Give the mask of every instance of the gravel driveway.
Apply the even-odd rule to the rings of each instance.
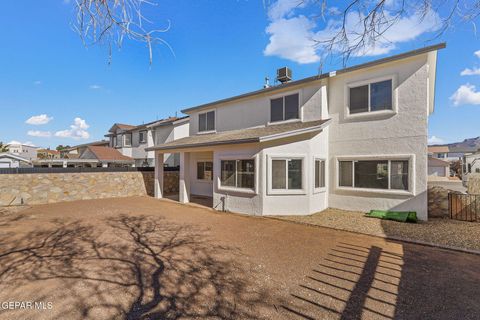
[[[380,238],[268,219],[220,213],[140,196],[135,198],[92,200],[36,206],[22,211],[0,213],[0,319],[361,319],[476,319],[480,313],[480,286],[480,256],[385,240]],[[8,302],[36,302],[35,307],[10,308]]]

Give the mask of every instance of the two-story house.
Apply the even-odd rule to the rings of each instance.
[[[109,138],[109,143],[110,147],[116,148],[124,155],[135,159],[135,166],[140,167],[153,167],[155,162],[153,151],[146,151],[146,148],[172,141],[181,138],[188,136],[189,132],[189,121],[188,117],[171,117],[140,125],[115,124],[110,128],[109,133],[105,136]],[[171,154],[166,154],[165,157],[164,165],[174,167],[179,165],[179,155]]]
[[[27,145],[20,143],[11,143],[7,145],[9,151],[8,152],[14,155],[27,159],[31,161],[37,159],[37,147],[31,145]]]
[[[188,137],[146,149],[155,152],[156,166],[155,182],[156,196],[163,197],[163,166],[165,153],[180,153],[180,202],[189,202],[193,194],[211,197],[215,209],[258,215],[304,215],[314,213],[330,207],[351,210],[368,211],[372,209],[415,210],[420,219],[427,220],[427,153],[428,117],[434,110],[435,79],[438,50],[444,48],[446,44],[439,44],[343,69],[295,81],[285,81],[279,85],[182,110],[190,116],[190,133]]]

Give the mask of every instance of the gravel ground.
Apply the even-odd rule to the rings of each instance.
[[[478,319],[480,290],[480,256],[325,228],[313,227],[285,221],[231,214],[144,197],[90,200],[41,205],[0,213],[0,319],[211,319],[338,319],[342,320],[355,319]],[[27,301],[51,303],[51,308],[5,308],[4,302]],[[399,224],[385,224],[395,229]]]
[[[342,230],[383,237],[399,238],[405,240],[419,241],[437,245],[462,248],[463,249],[480,251],[480,223],[459,221],[448,219],[430,218],[428,222],[420,222],[415,224],[409,223],[403,223],[372,218],[365,217],[363,213],[328,208],[330,209],[308,216],[279,216],[275,218],[318,226],[327,227]]]

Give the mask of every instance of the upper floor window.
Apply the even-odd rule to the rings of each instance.
[[[271,117],[270,121],[273,122],[283,121],[293,119],[299,119],[299,93],[294,94],[270,100],[271,104]]]
[[[349,113],[352,114],[385,110],[393,110],[392,93],[392,79],[376,82],[374,82],[364,85],[349,88]]]
[[[147,131],[140,131],[139,134],[139,142],[142,143],[146,143],[147,141]]]
[[[214,131],[215,129],[215,111],[210,111],[208,112],[199,114],[199,123],[198,130],[199,132],[208,131]]]
[[[126,133],[124,136],[124,146],[131,146],[132,144],[132,133]]]

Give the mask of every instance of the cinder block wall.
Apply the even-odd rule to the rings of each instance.
[[[58,173],[36,174],[0,174],[0,206],[27,204],[41,204],[88,199],[153,195],[154,193],[154,172],[100,172],[98,173]],[[168,177],[165,183],[168,190],[175,191],[175,180],[176,182],[176,190],[178,190],[178,172],[164,172]]]

